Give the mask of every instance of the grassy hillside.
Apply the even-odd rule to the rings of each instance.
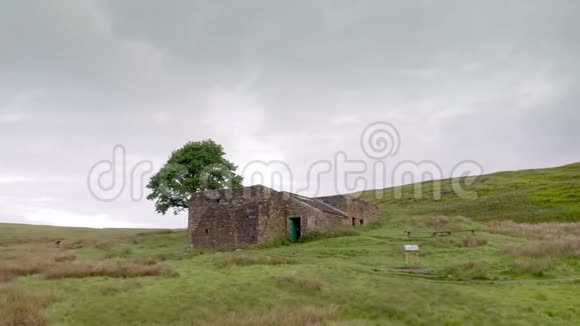
[[[448,192],[442,201],[384,198],[379,201],[383,217],[380,223],[324,236],[316,236],[294,245],[281,242],[238,251],[186,250],[186,231],[158,230],[101,230],[0,224],[0,325],[96,325],[107,324],[152,325],[167,324],[190,325],[404,325],[447,324],[572,325],[580,322],[580,223],[513,223],[505,220],[534,221],[579,220],[575,212],[579,164],[555,169],[499,173],[487,176],[472,186],[482,192],[476,201],[463,201]],[[406,266],[402,249],[404,243],[417,243],[422,247],[420,262]],[[435,231],[452,231],[449,237],[432,236]],[[53,245],[57,239],[65,239],[59,249]],[[411,231],[414,239],[408,239],[405,231]],[[406,195],[413,190],[403,186]],[[461,231],[474,229],[475,233]]]
[[[156,230],[144,229],[104,229],[100,232],[92,228],[68,227],[42,226],[17,224],[0,224],[1,231],[0,246],[37,243],[47,243],[59,240],[73,239],[78,240],[82,240],[86,242],[98,242],[102,235],[105,235],[105,239],[109,240],[114,239],[121,240],[145,232],[150,232]]]
[[[433,200],[434,182],[427,182],[382,190],[363,193],[363,198],[377,203],[387,214],[399,216],[401,214],[415,215],[419,214],[462,215],[481,221],[500,220],[512,220],[520,222],[575,221],[580,221],[580,162],[560,167],[554,168],[495,173],[475,178],[467,178],[461,182],[461,187],[467,191],[465,195],[468,199],[460,198],[453,189],[451,179],[436,181],[441,184],[441,200]],[[416,189],[422,190],[420,198],[415,198]]]

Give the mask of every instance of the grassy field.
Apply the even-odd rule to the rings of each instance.
[[[469,188],[479,194],[476,200],[463,200],[449,192],[450,181],[443,181],[442,200],[415,199],[411,186],[401,188],[403,196],[397,199],[393,189],[386,189],[382,199],[376,201],[374,192],[364,193],[365,197],[379,204],[383,217],[380,223],[324,236],[315,236],[295,244],[280,243],[236,251],[191,251],[186,249],[186,232],[179,230],[101,230],[1,224],[0,232],[0,325],[80,325],[122,324],[135,325],[171,324],[190,325],[336,325],[435,324],[570,325],[580,323],[580,199],[580,163],[554,169],[498,173],[478,179]],[[406,272],[402,245],[409,242],[405,231],[411,231],[422,250],[420,263],[412,265],[424,273]],[[432,237],[433,231],[454,231],[450,237]],[[60,249],[53,243],[63,239]],[[472,229],[477,232],[457,232]]]
[[[580,221],[580,162],[556,168],[542,169],[495,173],[475,178],[456,179],[460,187],[465,190],[463,196],[470,199],[462,199],[453,189],[452,180],[448,179],[435,182],[428,182],[364,193],[363,197],[380,205],[389,216],[412,215],[463,215],[480,221],[503,220],[509,219],[518,222],[542,222],[555,221],[562,222],[567,221],[576,222]],[[441,190],[435,194],[440,194],[440,200],[434,200],[433,190],[438,188],[433,185],[439,185]],[[415,190],[421,190],[421,198],[415,198]]]

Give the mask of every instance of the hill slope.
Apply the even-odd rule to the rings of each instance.
[[[363,198],[376,203],[389,215],[460,215],[483,221],[508,219],[520,222],[573,221],[580,221],[580,162],[560,167],[553,168],[494,173],[462,181],[462,188],[470,192],[469,199],[463,199],[453,191],[451,179],[415,184],[363,193]],[[441,185],[440,200],[433,200],[433,187],[439,181]],[[414,191],[421,188],[422,194],[419,198],[415,198]],[[377,198],[377,194],[382,194],[382,198]]]
[[[10,225],[0,225],[0,325],[34,324],[79,325],[125,324],[132,325],[334,325],[456,325],[471,324],[572,325],[580,323],[580,223],[519,224],[495,220],[516,219],[524,221],[577,220],[579,163],[560,168],[498,173],[484,176],[470,186],[479,193],[476,200],[464,200],[449,191],[451,180],[444,180],[442,200],[414,199],[412,186],[401,187],[403,197],[394,199],[395,189],[387,189],[379,203],[383,217],[381,222],[292,244],[285,242],[235,251],[187,250],[187,236],[184,230],[107,230]],[[402,246],[409,243],[420,244],[421,260],[406,266]],[[447,237],[434,236],[435,231],[450,231]],[[53,243],[58,239],[65,239],[59,248]],[[411,231],[414,237],[408,240],[406,231]]]
[[[0,223],[0,247],[12,245],[38,243],[51,243],[57,240],[71,239],[98,242],[103,234],[108,238],[126,239],[137,234],[158,231],[154,229],[124,229],[118,228],[100,229],[77,227],[63,227],[40,225],[30,225],[18,224]]]

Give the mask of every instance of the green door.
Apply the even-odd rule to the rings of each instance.
[[[298,241],[301,235],[300,228],[300,217],[291,217],[290,220],[289,237],[292,242],[294,242]]]

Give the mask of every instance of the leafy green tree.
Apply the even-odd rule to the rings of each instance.
[[[235,173],[237,166],[225,159],[223,147],[212,140],[206,140],[198,142],[189,142],[179,149],[173,152],[167,163],[158,173],[153,176],[147,186],[153,192],[146,197],[147,199],[155,201],[156,211],[165,215],[169,209],[173,209],[175,215],[187,208],[189,196],[195,192],[214,189],[235,188],[241,186],[243,178]]]

